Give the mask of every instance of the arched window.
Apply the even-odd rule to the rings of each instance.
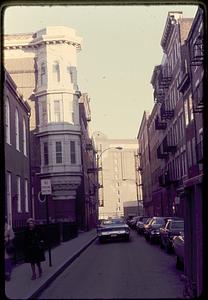
[[[59,83],[60,79],[60,67],[58,62],[56,62],[58,61],[54,62],[53,67],[53,77],[54,81],[58,81]]]
[[[41,85],[45,84],[44,83],[45,76],[46,70],[45,69],[45,65],[43,62],[41,65]]]
[[[10,106],[9,101],[7,96],[5,103],[5,137],[6,143],[11,144],[10,131]]]
[[[68,64],[67,68],[67,72],[70,83],[73,83],[73,77],[72,70],[70,64]]]
[[[23,118],[23,151],[25,156],[27,156],[27,135],[26,132],[27,134],[26,129],[26,125],[25,118]]]
[[[15,115],[15,131],[16,145],[16,149],[19,150],[20,150],[19,145],[19,114],[17,109],[16,108]]]

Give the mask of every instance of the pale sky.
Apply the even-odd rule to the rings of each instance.
[[[48,26],[66,26],[75,29],[77,35],[83,38],[83,46],[77,57],[78,86],[82,93],[87,93],[91,99],[92,131],[103,131],[109,138],[128,139],[136,138],[144,110],[151,110],[153,106],[153,90],[150,82],[154,66],[161,63],[163,53],[160,43],[166,20],[169,11],[183,11],[183,17],[194,17],[198,6],[190,5],[183,6],[175,5],[145,5],[97,6],[93,5],[81,6],[67,6],[13,6],[7,8],[4,15],[4,34],[35,32]]]

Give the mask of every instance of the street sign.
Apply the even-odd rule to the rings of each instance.
[[[49,179],[42,179],[41,182],[41,191],[42,195],[50,195],[52,193],[51,190],[51,180]]]

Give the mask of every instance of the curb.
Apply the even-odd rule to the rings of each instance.
[[[75,254],[70,257],[68,261],[64,262],[55,273],[51,274],[51,277],[49,278],[44,282],[42,284],[36,291],[31,294],[25,297],[27,298],[24,299],[33,299],[39,296],[43,290],[47,288],[64,270],[78,257],[80,256],[82,252],[92,244],[97,238],[97,236],[96,236],[90,240],[87,244],[78,250]]]

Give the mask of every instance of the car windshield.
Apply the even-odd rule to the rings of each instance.
[[[154,224],[164,224],[165,221],[163,220],[165,219],[159,218],[156,219],[155,218],[151,224],[153,225]]]
[[[178,229],[183,230],[184,228],[184,222],[174,222],[171,224],[171,228],[174,229]]]
[[[108,220],[103,221],[103,223],[101,224],[105,225],[120,224],[125,224],[124,220],[122,219],[112,219]]]

